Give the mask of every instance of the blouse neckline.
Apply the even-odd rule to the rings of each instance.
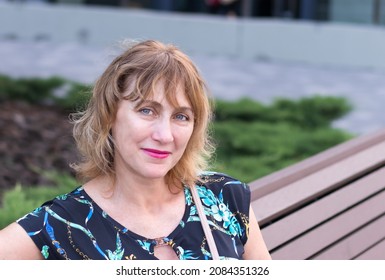
[[[186,223],[189,216],[190,208],[188,204],[188,196],[189,190],[185,185],[183,191],[184,192],[185,204],[185,208],[184,213],[181,219],[176,227],[167,235],[162,237],[154,238],[148,238],[136,233],[125,227],[113,218],[98,205],[88,194],[81,186],[81,192],[92,204],[94,208],[97,212],[111,223],[114,227],[117,230],[121,233],[126,235],[133,239],[137,242],[140,241],[144,243],[148,243],[149,245],[148,250],[150,254],[154,255],[154,248],[159,242],[161,245],[166,244],[171,245],[180,232],[183,230],[183,224]],[[170,246],[175,250],[174,246]]]

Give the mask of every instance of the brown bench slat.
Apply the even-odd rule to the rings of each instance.
[[[258,220],[261,226],[285,213],[289,212],[293,209],[316,198],[321,195],[334,189],[351,179],[356,178],[364,173],[377,167],[385,162],[384,156],[385,152],[385,142],[381,142],[360,152],[331,165],[315,173],[298,180],[274,192],[262,197],[257,200],[252,202],[252,206],[256,214]]]
[[[287,185],[313,173],[354,154],[364,150],[372,146],[385,141],[385,129],[373,133],[360,136],[335,146],[297,163],[259,179],[249,183],[251,190],[251,199],[252,201],[275,191]]]
[[[336,240],[338,240],[356,230],[385,212],[385,191],[384,191],[351,209],[321,225],[280,248],[271,252],[274,259],[306,259],[330,245]]]
[[[346,260],[353,259],[354,257],[359,255],[366,250],[383,239],[385,238],[385,216],[383,216],[359,230],[348,237],[338,242],[332,246],[328,248],[312,258],[316,260]]]
[[[384,167],[336,191],[281,219],[266,227],[262,227],[262,233],[269,249],[271,250],[306,231],[312,228],[343,211],[355,204],[383,189],[384,185],[385,171],[385,167]]]
[[[385,260],[385,240],[384,240],[363,254],[356,258],[358,260]]]

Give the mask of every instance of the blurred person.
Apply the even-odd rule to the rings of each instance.
[[[219,12],[220,4],[220,0],[205,0],[206,6],[208,10],[208,13],[213,14],[217,14]]]
[[[112,61],[94,85],[92,96],[86,109],[72,115],[74,137],[83,160],[73,165],[82,184],[70,192],[53,198],[0,231],[0,259],[59,259],[151,260],[164,259],[195,260],[209,260],[214,258],[212,247],[208,246],[208,234],[214,239],[220,259],[271,259],[250,203],[250,189],[246,184],[225,174],[207,171],[208,161],[214,151],[209,132],[212,110],[211,101],[204,81],[190,58],[175,46],[151,40],[133,43]],[[203,216],[199,215],[198,203],[204,208]],[[209,225],[209,234],[204,231],[203,225]]]
[[[206,0],[206,5],[210,14],[217,14],[226,16],[231,17],[236,17],[240,16],[240,9],[241,1],[239,0]]]

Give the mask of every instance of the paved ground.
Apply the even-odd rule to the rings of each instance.
[[[262,61],[247,61],[238,59],[221,57],[211,57],[195,54],[191,56],[201,70],[211,90],[216,97],[227,99],[236,99],[246,95],[263,102],[268,102],[277,97],[297,98],[314,94],[343,96],[348,98],[354,106],[354,111],[343,119],[336,122],[335,126],[345,129],[358,134],[365,134],[374,132],[385,127],[385,116],[383,108],[385,101],[385,72],[372,69],[358,69],[308,65],[291,63]],[[70,79],[89,83],[94,81],[117,51],[113,49],[104,49],[70,43],[66,44],[56,45],[44,42],[36,43],[22,43],[14,41],[0,41],[0,73],[15,76],[34,76],[47,77],[53,75],[59,75]]]

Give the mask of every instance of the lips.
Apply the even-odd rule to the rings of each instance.
[[[171,153],[172,152],[158,150],[154,149],[143,149],[144,152],[151,157],[159,159],[163,159],[168,157]]]

